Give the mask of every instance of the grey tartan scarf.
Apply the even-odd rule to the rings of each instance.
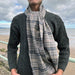
[[[27,34],[28,43],[29,51],[30,60],[33,73],[33,75],[49,75],[56,72],[58,67],[58,55],[56,47],[56,43],[55,42],[52,34],[51,29],[46,21],[44,17],[45,17],[46,10],[44,8],[43,4],[40,5],[40,10],[38,11],[32,11],[29,5],[25,11],[25,13],[27,16],[26,20]]]

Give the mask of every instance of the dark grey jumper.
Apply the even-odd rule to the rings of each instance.
[[[30,62],[28,54],[28,44],[27,40],[26,27],[26,15],[23,13],[22,13],[18,15],[13,18],[11,25],[10,31],[10,35],[7,47],[8,51],[7,49],[8,58],[8,62],[10,70],[13,68],[16,68],[19,74],[20,73],[22,75],[32,75],[32,70],[30,64]],[[60,56],[59,59],[59,63],[58,68],[63,70],[64,71],[68,63],[70,53],[69,42],[69,38],[68,38],[64,24],[64,23],[61,18],[57,15],[53,13],[49,12],[46,12],[46,14],[45,18],[50,26],[55,40],[58,44],[58,46],[57,46],[60,52],[59,55]],[[17,46],[20,42],[20,53],[19,58],[17,63],[17,59],[16,61],[17,58],[17,48],[18,50]]]

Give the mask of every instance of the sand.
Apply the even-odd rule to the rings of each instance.
[[[65,70],[63,75],[75,75],[75,63],[69,62],[68,63],[68,64]],[[74,58],[75,58],[75,50],[74,43],[72,46],[71,41],[74,40],[75,40],[74,38],[72,39],[70,39],[70,56]],[[0,41],[3,41],[8,42],[9,36],[10,35],[0,35]],[[7,45],[0,43],[0,49],[5,48],[7,52]],[[7,53],[5,52],[1,52],[0,50],[0,54],[6,57],[7,57]]]

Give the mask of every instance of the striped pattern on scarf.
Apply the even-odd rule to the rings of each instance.
[[[29,50],[29,55],[32,69],[33,73],[33,75],[49,75],[56,72],[58,67],[58,55],[57,50],[56,46],[57,48],[55,41],[50,27],[44,17],[45,17],[46,11],[43,5],[41,3],[40,8],[40,10],[38,11],[32,11],[29,5],[25,11],[25,15],[27,15],[26,21],[27,33],[28,46]]]

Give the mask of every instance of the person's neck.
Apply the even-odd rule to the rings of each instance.
[[[36,4],[34,5],[30,5],[31,10],[34,11],[39,11],[40,9],[40,4]]]

